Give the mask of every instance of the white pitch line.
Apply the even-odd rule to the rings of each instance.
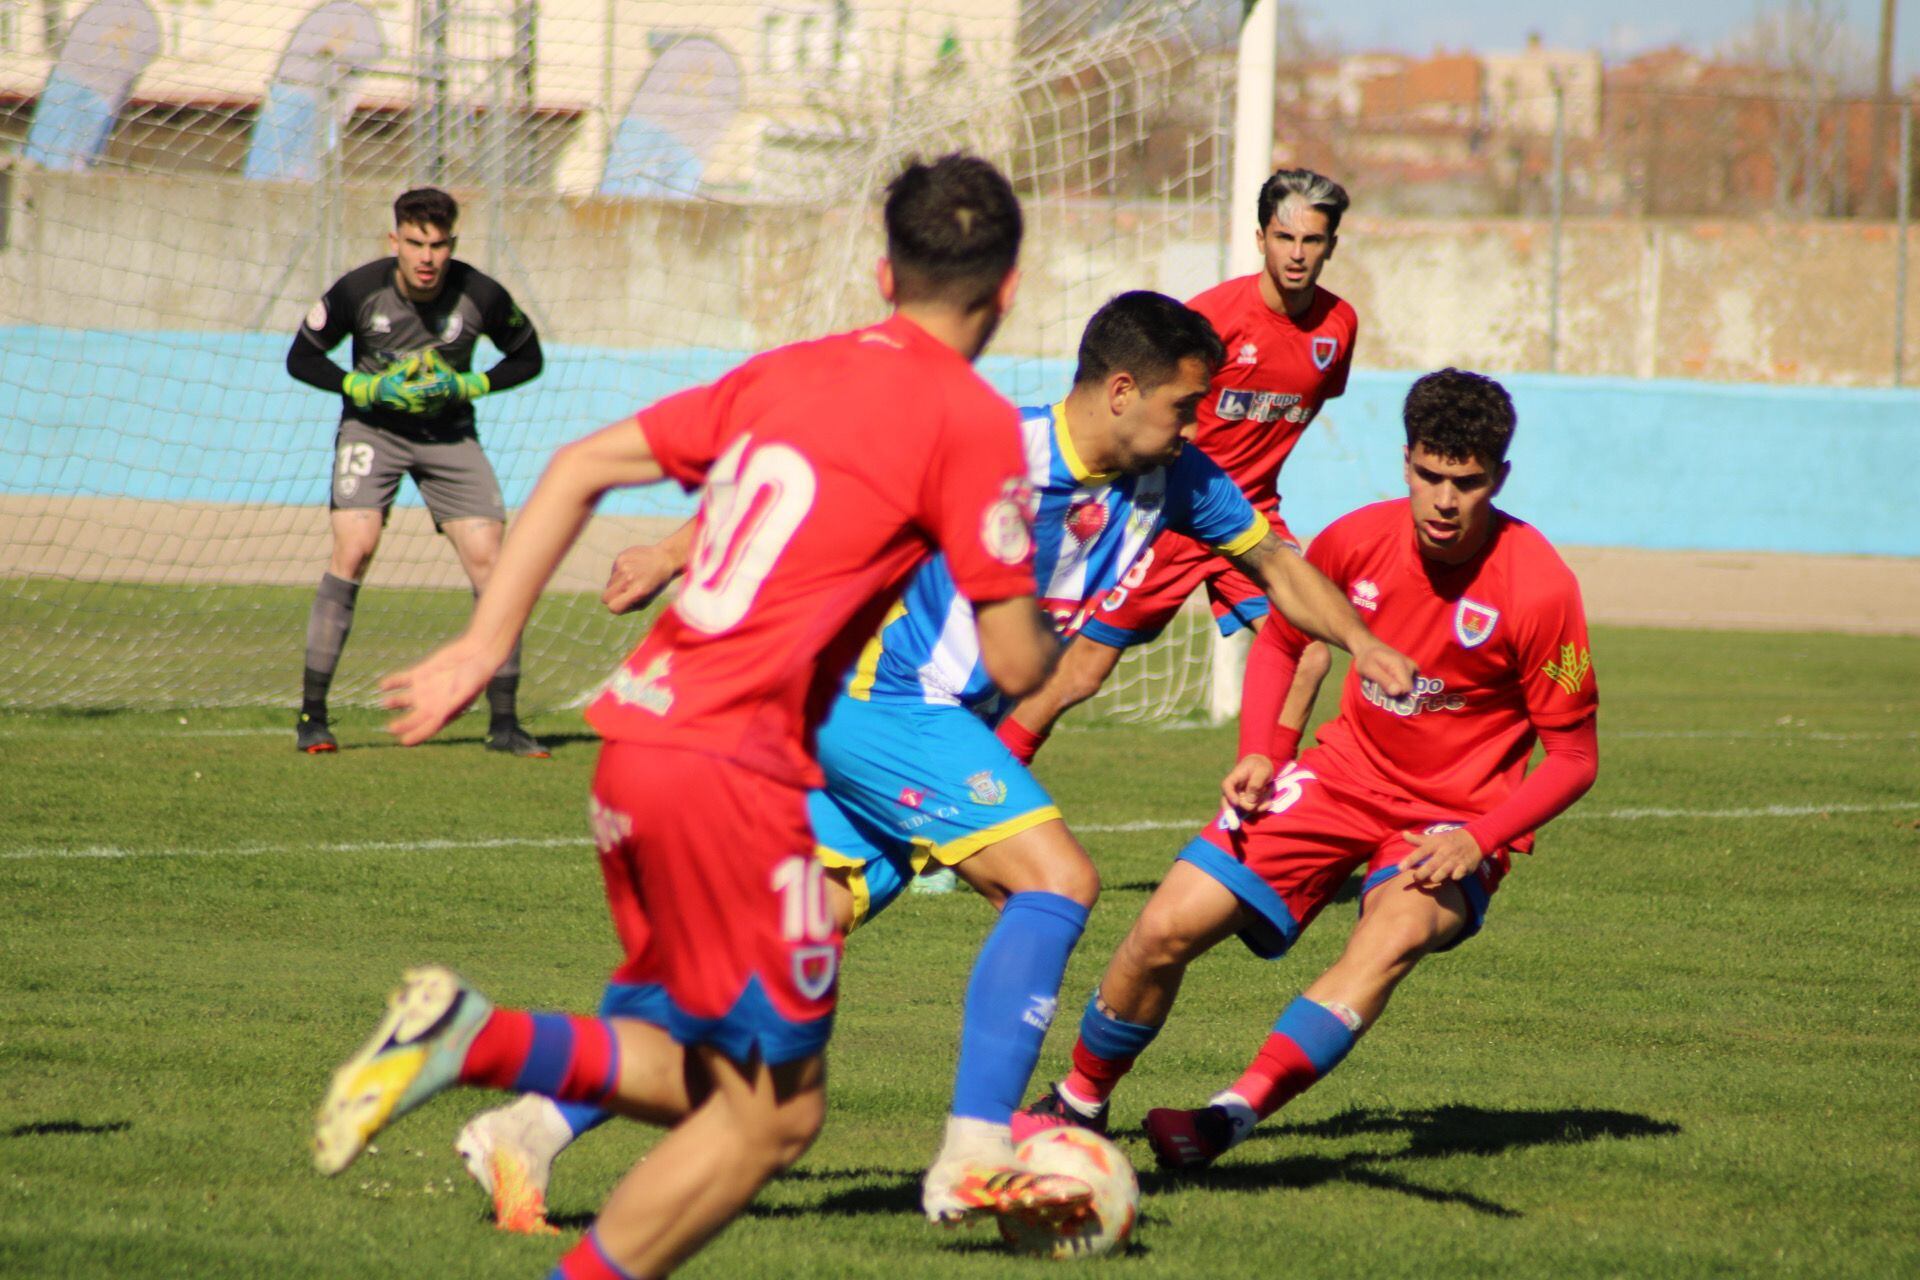
[[[307,853],[423,852],[458,850],[589,848],[590,842],[584,837],[508,838],[477,840],[446,840],[361,842],[308,845],[253,845],[219,848],[134,849],[101,845],[72,848],[26,847],[0,850],[0,860],[60,859],[65,860],[109,860],[169,857],[268,856]],[[1835,814],[1864,814],[1920,811],[1920,801],[1907,802],[1776,805],[1746,808],[1694,809],[1644,807],[1572,812],[1555,821],[1633,821],[1656,819],[1742,820],[1787,818]],[[1084,834],[1115,834],[1170,830],[1199,830],[1213,818],[1180,820],[1143,820],[1113,824],[1080,824],[1072,828]]]
[[[107,860],[164,857],[204,857],[227,856],[251,857],[309,853],[418,852],[520,848],[545,848],[590,847],[590,841],[585,836],[569,838],[500,838],[480,840],[446,840],[362,842],[303,845],[247,845],[224,848],[131,849],[117,846],[99,845],[76,848],[28,848],[0,850],[0,860],[51,859],[94,859]]]

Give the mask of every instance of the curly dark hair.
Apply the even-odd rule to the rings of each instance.
[[[1128,372],[1144,391],[1160,387],[1174,377],[1183,359],[1198,358],[1207,366],[1210,374],[1217,370],[1226,355],[1223,344],[1207,318],[1170,297],[1147,289],[1121,293],[1104,304],[1089,320],[1079,346],[1075,385],[1102,382],[1114,372]]]
[[[1403,410],[1407,447],[1425,446],[1430,452],[1449,461],[1478,460],[1491,469],[1502,464],[1518,421],[1510,396],[1498,381],[1484,375],[1449,367],[1422,377],[1410,388]]]
[[[888,185],[884,207],[887,252],[894,274],[897,302],[937,301],[970,310],[986,304],[1016,263],[1024,226],[1019,202],[1005,176],[985,158],[954,152],[930,162],[914,160]]]
[[[439,229],[451,233],[458,219],[458,204],[451,195],[436,188],[427,187],[409,190],[397,197],[393,206],[395,226],[413,225]]]

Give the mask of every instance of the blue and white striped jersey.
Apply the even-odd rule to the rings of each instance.
[[[1064,639],[1074,635],[1101,598],[1116,586],[1164,528],[1177,530],[1232,556],[1250,549],[1271,529],[1224,472],[1196,448],[1186,447],[1173,464],[1138,475],[1089,472],[1067,435],[1063,404],[1021,409],[1021,427],[1037,508],[1034,529],[1037,594]],[[971,603],[957,591],[943,556],[936,556],[919,569],[852,671],[845,691],[854,699],[961,705],[988,711],[997,694],[982,665]]]

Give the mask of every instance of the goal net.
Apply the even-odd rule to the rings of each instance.
[[[481,441],[515,508],[556,446],[774,344],[877,320],[878,193],[905,156],[966,148],[990,156],[1013,177],[1029,218],[1021,299],[981,369],[1018,403],[1049,402],[1066,390],[1083,321],[1111,293],[1143,286],[1185,296],[1221,278],[1236,0],[787,0],[781,3],[671,0],[94,0],[84,5],[0,8],[0,707],[294,706],[306,615],[329,552],[327,507],[338,402],[286,375],[287,345],[314,299],[345,270],[386,254],[392,197],[412,185],[443,185],[461,200],[458,255],[503,282],[537,327],[548,358],[542,377],[478,405]],[[535,710],[580,702],[634,640],[644,620],[608,617],[596,598],[615,552],[669,531],[692,510],[679,492],[661,486],[610,498],[534,616],[526,638],[524,705]],[[406,483],[374,560],[333,690],[336,704],[371,703],[378,677],[456,631],[472,604],[462,570]],[[1128,658],[1094,712],[1146,719],[1204,707],[1209,649],[1203,612]]]

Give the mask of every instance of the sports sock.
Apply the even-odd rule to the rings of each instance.
[[[1044,733],[1036,733],[1017,722],[1011,715],[1003,719],[996,730],[997,737],[1022,764],[1031,764],[1048,735]]]
[[[586,1103],[559,1101],[554,1105],[571,1132],[570,1141],[599,1126],[611,1118],[611,1113],[601,1107]]]
[[[547,1280],[641,1280],[637,1276],[621,1268],[606,1252],[599,1242],[596,1230],[590,1229],[572,1249],[564,1255]]]
[[[490,732],[510,728],[517,724],[517,691],[520,683],[521,641],[516,640],[510,655],[487,684],[486,693],[490,714]]]
[[[331,681],[352,626],[354,609],[360,584],[329,573],[320,579],[310,611],[306,636],[302,713],[315,719],[324,720],[327,714],[326,704]]]
[[[1330,1072],[1349,1053],[1363,1029],[1321,1003],[1303,996],[1295,999],[1281,1014],[1257,1056],[1228,1091],[1244,1101],[1258,1117],[1265,1118]]]
[[[495,1009],[476,1036],[465,1057],[460,1074],[462,1082],[524,1093],[539,1093],[560,1102],[601,1103],[612,1093],[619,1076],[619,1044],[610,1021],[561,1014]]]
[[[1158,1034],[1159,1027],[1127,1022],[1114,1017],[1103,1008],[1097,989],[1087,1003],[1072,1053],[1073,1069],[1062,1084],[1075,1100],[1088,1102],[1095,1106],[1105,1103],[1138,1056]]]
[[[1060,894],[1032,891],[1011,895],[976,960],[967,990],[951,1115],[1007,1125],[1029,1082],[1057,1005],[1058,992],[1067,961],[1087,922],[1088,908]]]

